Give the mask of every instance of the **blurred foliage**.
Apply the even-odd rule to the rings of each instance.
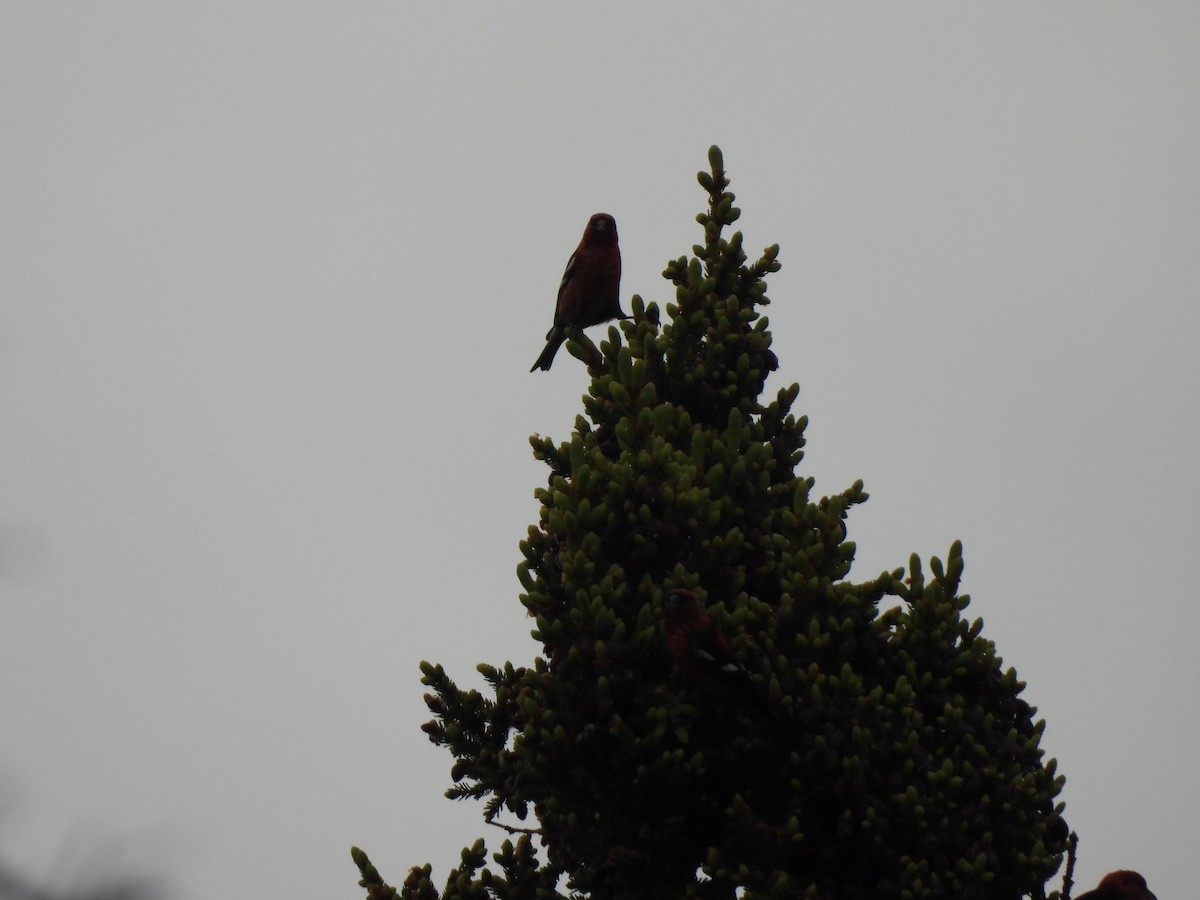
[[[163,900],[170,895],[161,879],[128,871],[113,871],[112,863],[85,867],[80,871],[73,865],[65,886],[52,887],[35,883],[6,861],[0,861],[0,900]],[[62,880],[62,873],[55,872],[55,880]]]

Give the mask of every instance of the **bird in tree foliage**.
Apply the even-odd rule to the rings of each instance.
[[[688,684],[704,693],[745,700],[764,711],[774,720],[777,716],[757,690],[749,673],[736,657],[727,638],[712,619],[696,595],[686,589],[673,589],[665,596],[664,615],[667,646],[678,670]]]
[[[615,219],[607,213],[597,213],[591,217],[578,246],[568,262],[559,286],[553,324],[546,336],[547,344],[530,371],[550,369],[558,349],[566,339],[568,328],[580,329],[615,319],[629,319],[620,307],[619,288],[621,273],[621,260]]]
[[[1075,900],[1158,900],[1148,888],[1145,878],[1137,872],[1126,870],[1118,870],[1104,876],[1097,888],[1078,896]]]

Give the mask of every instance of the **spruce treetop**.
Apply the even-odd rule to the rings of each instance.
[[[428,866],[414,869],[398,891],[405,898],[645,897],[1040,898],[1066,847],[1059,778],[1039,747],[1043,727],[978,622],[962,617],[970,598],[957,593],[964,563],[958,543],[924,575],[921,561],[857,584],[849,580],[855,549],[846,531],[848,510],[867,499],[861,481],[830,497],[813,497],[814,480],[800,475],[806,420],[791,413],[799,388],[792,383],[764,400],[767,377],[778,367],[766,316],[766,276],[780,268],[775,245],[750,262],[740,232],[727,232],[740,216],[717,147],[697,179],[708,196],[701,243],[665,267],[676,296],[664,309],[633,296],[633,318],[610,326],[598,349],[579,332],[566,345],[588,368],[591,382],[569,439],[531,438],[533,452],[549,469],[538,523],[522,542],[518,573],[541,652],[528,665],[480,665],[489,693],[459,689],[439,664],[421,664],[433,720],[423,728],[454,756],[448,797],[482,799],[485,820],[511,833],[489,865],[482,840],[469,847],[439,893]],[[663,598],[675,588],[694,594],[746,673],[742,689],[726,689],[689,680],[665,647]],[[364,884],[375,897],[392,891],[356,849]]]

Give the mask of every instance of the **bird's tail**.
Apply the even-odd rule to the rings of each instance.
[[[538,370],[549,371],[555,356],[559,348],[565,340],[565,334],[562,329],[555,327],[548,333],[546,346],[531,368],[530,372]]]

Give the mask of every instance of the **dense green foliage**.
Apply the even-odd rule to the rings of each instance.
[[[806,420],[792,415],[796,384],[763,401],[764,383],[777,365],[765,316],[765,275],[778,269],[775,246],[749,264],[739,233],[723,236],[738,216],[717,148],[699,179],[709,196],[703,243],[665,268],[676,297],[664,310],[633,297],[634,319],[611,327],[598,355],[580,335],[568,346],[590,362],[591,385],[569,441],[533,438],[534,453],[551,469],[538,524],[521,545],[522,604],[534,615],[542,653],[526,667],[480,665],[491,694],[457,688],[439,665],[422,665],[434,719],[424,729],[454,756],[450,797],[484,799],[485,817],[522,836],[504,844],[489,870],[482,841],[468,850],[440,893],[432,885],[429,867],[413,870],[399,894],[414,898],[591,896],[605,898],[746,897],[883,898],[1036,898],[1061,861],[1068,834],[1056,798],[1062,783],[1038,747],[1043,728],[978,623],[962,618],[969,599],[958,593],[963,558],[957,543],[926,579],[919,561],[860,584],[848,580],[854,553],[845,524],[849,507],[867,500],[860,482],[833,496],[814,499],[812,479],[799,476]],[[663,648],[662,595],[674,586],[698,593],[753,677],[759,703],[688,689]],[[391,893],[358,850],[365,881],[377,895]]]

